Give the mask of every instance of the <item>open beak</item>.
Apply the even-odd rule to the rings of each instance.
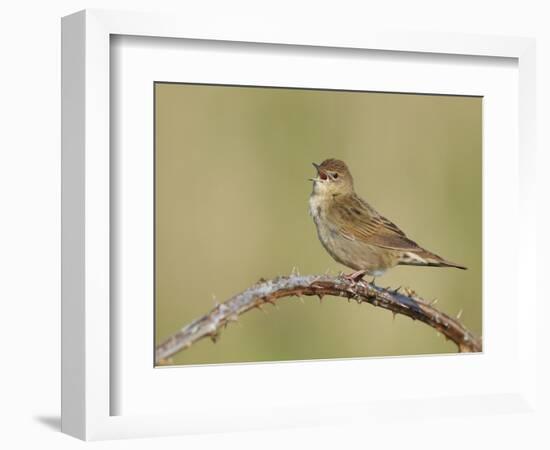
[[[314,182],[319,181],[321,180],[317,177],[313,178],[309,178],[308,181],[312,181]],[[313,167],[314,166],[318,173],[319,173],[319,165],[315,163],[312,163]]]
[[[318,176],[315,178],[310,178],[309,181],[315,181],[313,182],[319,181],[323,181],[327,179],[327,176],[325,172],[321,169],[320,170],[320,165],[315,163],[312,163],[312,164],[315,168],[317,171]]]

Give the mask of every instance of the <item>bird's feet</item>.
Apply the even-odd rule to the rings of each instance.
[[[359,270],[357,271],[352,273],[348,275],[344,275],[343,278],[348,281],[355,283],[359,281],[364,277],[367,272],[366,270]]]
[[[357,283],[362,280],[365,275],[367,274],[367,270],[359,270],[357,271],[347,275],[343,275],[343,278],[348,281],[352,283]],[[374,275],[370,283],[372,286],[376,286],[375,282],[376,278]]]

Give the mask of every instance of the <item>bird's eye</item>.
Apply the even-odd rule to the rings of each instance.
[[[333,179],[337,179],[338,177],[338,173],[333,173],[332,176]]]

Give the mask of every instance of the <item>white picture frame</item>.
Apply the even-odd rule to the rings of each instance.
[[[153,411],[148,415],[146,406],[138,413],[112,415],[114,390],[122,388],[113,380],[112,367],[118,354],[111,349],[118,324],[113,322],[110,300],[113,289],[111,276],[112,236],[111,184],[112,180],[110,147],[112,143],[110,115],[111,95],[111,36],[137,36],[264,44],[281,44],[299,46],[307,52],[307,48],[360,49],[409,53],[413,55],[457,55],[517,59],[518,87],[519,176],[510,193],[519,199],[518,212],[523,219],[517,223],[523,240],[517,242],[516,260],[535,260],[535,236],[526,230],[534,229],[535,215],[532,196],[535,146],[534,136],[535,112],[535,45],[533,39],[436,33],[402,33],[379,30],[361,31],[334,34],[293,29],[280,30],[276,26],[255,22],[235,30],[229,23],[202,24],[193,22],[192,18],[155,14],[87,10],[65,17],[62,23],[62,107],[62,156],[62,431],[85,440],[153,436],[226,430],[237,430],[349,421],[374,415],[373,409],[390,411],[392,402],[408,400],[411,410],[439,403],[438,397],[404,397],[402,392],[370,404],[361,398],[355,403],[332,404],[330,415],[323,411],[323,403],[304,396],[304,408],[293,408],[283,404],[272,404],[274,420],[269,420],[269,411],[251,411],[252,403],[230,420],[225,415],[229,410],[216,414],[207,408],[194,413]],[[504,404],[509,409],[519,412],[535,408],[536,390],[536,336],[535,319],[523,311],[534,311],[536,298],[533,268],[518,264],[514,267],[513,296],[520,282],[522,287],[522,308],[513,317],[518,333],[512,343],[520,363],[509,385],[495,392],[483,392],[443,404],[460,415],[499,412]],[[271,366],[269,370],[278,370],[282,376],[292,376],[292,372],[312,370],[312,366],[293,366],[280,364]],[[362,370],[358,361],[333,366],[340,377],[351,370]],[[267,365],[251,365],[239,368],[262,377],[266,377]],[[400,364],[395,360],[379,361],[381,373],[388,372]],[[270,398],[250,400],[269,404]],[[229,395],[220,402],[236,400]],[[137,352],[148,353],[151,349],[141,348]],[[473,412],[471,405],[475,404],[480,408]]]

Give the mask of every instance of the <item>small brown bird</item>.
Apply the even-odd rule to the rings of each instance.
[[[346,277],[352,280],[359,280],[366,274],[375,277],[382,275],[387,269],[400,265],[408,265],[467,268],[461,265],[450,262],[424,249],[410,239],[393,223],[381,215],[372,207],[355,193],[352,176],[343,160],[327,159],[319,165],[313,163],[317,171],[317,177],[312,179],[313,189],[309,201],[309,209],[315,223],[320,241],[331,256],[338,262],[357,271]]]

